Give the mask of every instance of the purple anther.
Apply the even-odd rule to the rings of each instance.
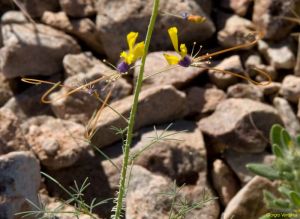
[[[187,56],[186,56],[180,60],[178,64],[183,67],[189,67],[190,66],[192,62],[190,58]]]
[[[181,15],[183,19],[187,20],[188,18],[188,13],[186,12],[182,12]]]
[[[126,62],[122,61],[122,62],[118,64],[117,69],[119,72],[124,73],[128,72],[128,71],[130,67]]]

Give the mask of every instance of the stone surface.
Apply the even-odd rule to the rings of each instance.
[[[238,81],[238,78],[230,74],[226,74],[219,71],[213,70],[209,70],[209,75],[210,81],[218,87],[218,88],[225,89]],[[235,73],[242,73],[243,69],[241,61],[238,55],[234,55],[224,59],[215,66],[213,67],[216,69],[231,71]]]
[[[233,10],[234,13],[241,16],[245,16],[252,1],[253,0],[224,0],[220,2],[222,7]]]
[[[72,17],[85,17],[92,16],[96,14],[95,3],[96,5],[96,0],[59,0],[60,5],[64,12],[66,12],[66,14]]]
[[[205,69],[202,68],[190,67],[187,68],[179,66],[175,67],[173,66],[169,66],[163,55],[164,53],[173,54],[175,52],[151,52],[147,57],[145,67],[144,77],[151,76],[143,82],[143,89],[145,89],[156,86],[161,85],[172,85],[177,88],[182,88],[195,78],[204,72]],[[138,75],[140,67],[136,67],[134,73],[136,79]],[[168,68],[170,69],[156,75],[150,76],[154,74]],[[141,61],[137,61],[136,65],[140,65]]]
[[[284,98],[293,103],[297,103],[299,98],[300,98],[300,77],[299,77],[292,75],[289,75],[285,76],[282,82],[282,87],[281,85],[280,93]]]
[[[5,13],[4,13],[1,18],[1,21],[2,25],[7,24],[17,23],[21,24],[24,23],[28,23],[29,21],[28,17],[27,17],[20,11],[9,11]]]
[[[137,0],[119,1],[103,0],[97,2],[97,9],[98,13],[97,18],[97,29],[99,30],[104,47],[105,52],[110,59],[114,61],[117,61],[122,50],[127,50],[128,46],[126,40],[126,35],[131,31],[139,32],[140,34],[137,42],[142,41],[145,37],[147,26],[150,18],[152,6],[152,1]],[[151,48],[157,50],[163,50],[171,48],[171,42],[167,34],[167,28],[176,24],[180,34],[180,41],[186,43],[196,41],[198,42],[210,38],[215,31],[214,25],[209,17],[195,0],[189,0],[185,1],[177,0],[165,0],[160,6],[160,10],[178,15],[183,12],[203,16],[207,18],[205,22],[200,24],[196,24],[171,16],[159,16],[156,22],[154,33],[152,39]],[[120,8],[126,8],[126,10],[120,10]]]
[[[63,61],[63,65],[65,73],[65,76],[68,77],[73,76],[80,73],[86,73],[90,71],[96,65],[98,65],[99,71],[99,72],[106,71],[109,69],[100,61],[96,58],[89,52],[84,52],[86,53],[74,54],[69,54],[64,57]]]
[[[245,167],[249,163],[263,163],[269,165],[271,165],[274,159],[274,156],[269,154],[265,152],[256,154],[250,154],[240,153],[229,150],[224,153],[225,162],[226,161],[230,167],[234,172],[240,181],[242,185],[244,185],[250,181],[255,175]]]
[[[212,177],[212,179],[213,185],[217,192],[221,202],[224,206],[226,206],[239,190],[239,183],[236,178],[234,174],[230,169],[222,160],[218,159],[213,162]]]
[[[293,69],[295,64],[296,58],[287,42],[285,42],[274,44],[269,44],[264,41],[260,40],[258,44],[258,48],[260,52],[268,62],[270,64],[273,66],[277,69]]]
[[[158,124],[181,118],[188,113],[187,105],[187,101],[184,93],[177,91],[173,86],[160,86],[143,91],[140,95],[135,124],[135,130],[147,125]],[[126,123],[124,119],[107,107],[103,111],[97,123],[97,130],[91,140],[93,144],[99,147],[103,147],[120,140],[121,136],[116,134],[113,130],[109,129],[113,126],[122,129],[126,127]],[[128,117],[132,106],[133,96],[130,96],[115,102],[110,106],[127,118]]]
[[[235,217],[241,219],[256,219],[263,215],[263,214],[267,213],[267,209],[264,203],[263,198],[263,190],[267,190],[273,193],[277,191],[275,184],[268,180],[262,177],[257,176],[254,178],[239,191],[229,203],[226,208],[223,214],[223,219],[230,219]]]
[[[29,146],[26,141],[20,128],[20,121],[17,117],[11,110],[3,108],[1,108],[0,111],[0,155],[8,153],[14,151],[25,151],[29,150]]]
[[[44,1],[36,0],[17,0],[18,3],[31,17],[36,18],[41,17],[45,11],[57,11],[59,8],[59,4],[58,0],[42,0]]]
[[[263,99],[263,94],[261,90],[256,86],[251,85],[253,84],[247,84],[239,83],[228,87],[227,92],[228,97],[237,98],[246,98],[258,101],[262,101]]]
[[[231,47],[249,42],[248,36],[255,30],[255,27],[251,21],[236,15],[228,16],[230,15],[222,15],[224,16],[221,21],[225,23],[223,24],[219,25],[223,27],[221,29],[218,33],[217,36],[219,44],[223,46],[224,47]],[[225,21],[222,20],[225,19]]]
[[[68,167],[74,164],[80,157],[84,153],[90,148],[87,142],[84,138],[84,134],[85,130],[84,126],[78,124],[70,121],[66,121],[47,116],[41,116],[39,117],[35,117],[29,120],[22,124],[23,130],[26,138],[32,149],[37,156],[41,163],[43,165],[51,169],[58,169]]]
[[[15,218],[14,214],[20,212],[25,211],[34,210],[32,206],[25,200],[27,199],[36,204],[38,204],[37,194],[40,184],[41,179],[40,174],[40,168],[38,160],[34,156],[31,152],[12,152],[5,155],[0,156],[0,182],[1,186],[0,203],[0,218],[6,219],[10,219]]]
[[[62,60],[64,56],[69,53],[76,53],[80,51],[80,48],[74,39],[64,33],[47,26],[40,24],[34,25],[30,23],[23,24],[7,24],[2,26],[2,31],[4,47],[0,49],[0,67],[6,78],[14,78],[20,76],[49,75],[62,71]]]
[[[300,5],[300,0],[289,0],[285,1],[279,0],[256,0],[254,6],[252,17],[252,19],[260,32],[264,33],[266,39],[270,39],[275,40],[283,39],[289,34],[291,30],[296,24],[292,22],[284,20],[280,17],[284,16],[293,17],[292,11],[299,15]]]
[[[8,82],[3,75],[3,74],[0,73],[0,107],[4,105],[13,95],[12,91],[11,90]]]
[[[96,25],[95,24],[92,20],[88,18],[78,19],[71,19],[67,17],[66,13],[62,12],[55,13],[51,12],[45,12],[43,15],[42,20],[44,23],[50,26],[65,32],[72,35],[80,40],[91,50],[99,54],[103,54],[104,52],[102,43],[100,38],[99,33],[96,29]]]
[[[259,87],[262,91],[265,96],[273,95],[277,95],[278,94],[281,87],[281,83],[277,82],[272,82],[268,85]]]
[[[210,113],[214,111],[219,103],[227,98],[225,92],[219,89],[215,88],[209,88],[205,89],[198,87],[191,87],[187,92],[187,97],[190,114],[203,113]]]
[[[273,101],[273,104],[277,110],[280,116],[287,131],[293,136],[295,136],[299,134],[300,132],[300,125],[299,121],[294,112],[291,106],[287,100],[283,98],[277,97],[275,97]]]
[[[129,95],[132,89],[132,87],[125,79],[121,78],[113,82],[109,83],[105,81],[110,79],[105,76],[111,75],[118,74],[111,69],[101,63],[96,65],[87,73],[79,73],[66,79],[64,83],[65,87],[62,87],[59,91],[55,92],[50,95],[51,107],[56,116],[59,118],[70,120],[84,124],[87,124],[89,120],[93,114],[102,104],[102,102],[98,100],[93,92],[97,92],[98,97],[104,100],[111,90],[111,95],[109,99],[109,102],[115,101],[123,98]],[[68,96],[66,96],[67,93],[76,88],[97,79],[102,79],[102,80],[82,90]]]
[[[273,124],[277,123],[281,124],[282,122],[279,116],[274,108],[268,105],[248,99],[230,98],[220,103],[217,107],[215,112],[211,116],[201,119],[199,123],[199,127],[213,143],[214,147],[225,148],[231,148],[237,151],[242,152],[255,153],[264,151],[264,150],[268,143],[267,138],[270,129]]]

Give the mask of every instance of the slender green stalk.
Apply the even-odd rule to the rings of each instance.
[[[146,58],[148,51],[153,31],[156,19],[158,14],[159,4],[159,0],[154,0],[152,12],[146,36],[144,52],[141,63],[139,75],[138,76],[134,94],[134,98],[129,119],[128,128],[126,138],[126,142],[124,148],[124,154],[121,174],[119,186],[119,190],[117,200],[117,205],[115,210],[114,219],[119,219],[121,216],[123,204],[123,199],[125,195],[126,185],[126,179],[127,169],[129,161],[129,155],[130,147],[132,142],[132,138],[135,120],[136,112],[137,112],[138,100],[142,85],[144,74],[144,70]]]

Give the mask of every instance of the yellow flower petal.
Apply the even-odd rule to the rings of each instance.
[[[187,55],[187,49],[185,44],[181,44],[180,47],[180,54],[183,58],[184,57]]]
[[[167,54],[163,54],[169,65],[175,65],[179,63],[180,59],[179,57],[172,55]]]
[[[121,51],[120,57],[124,58],[125,62],[127,63],[129,55],[127,52],[123,51],[122,53]]]
[[[137,60],[135,59],[138,59],[142,57],[144,52],[144,48],[145,46],[144,42],[141,42],[136,45],[134,47],[132,52],[135,58],[134,62],[135,61]]]
[[[132,51],[133,48],[137,38],[138,37],[138,33],[136,32],[130,32],[127,36],[127,42],[129,47],[129,51]]]
[[[178,37],[177,33],[178,31],[176,27],[172,27],[168,29],[168,32],[174,48],[176,52],[180,52],[178,50]]]

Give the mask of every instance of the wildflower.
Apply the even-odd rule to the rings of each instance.
[[[179,46],[178,39],[178,31],[176,27],[173,27],[169,28],[168,32],[174,48],[178,55],[180,55],[180,57],[179,57],[175,55],[164,54],[164,56],[169,64],[172,65],[177,64],[184,67],[189,67],[192,62],[192,61],[188,55],[187,57],[187,49],[185,44],[180,44],[180,48]]]
[[[126,73],[130,68],[131,65],[138,59],[142,57],[144,50],[144,42],[141,42],[135,45],[136,40],[138,36],[138,33],[136,32],[130,32],[127,36],[127,44],[128,42],[129,51],[127,52],[123,51],[120,55],[123,59],[123,61],[117,66],[117,70],[122,73]]]

